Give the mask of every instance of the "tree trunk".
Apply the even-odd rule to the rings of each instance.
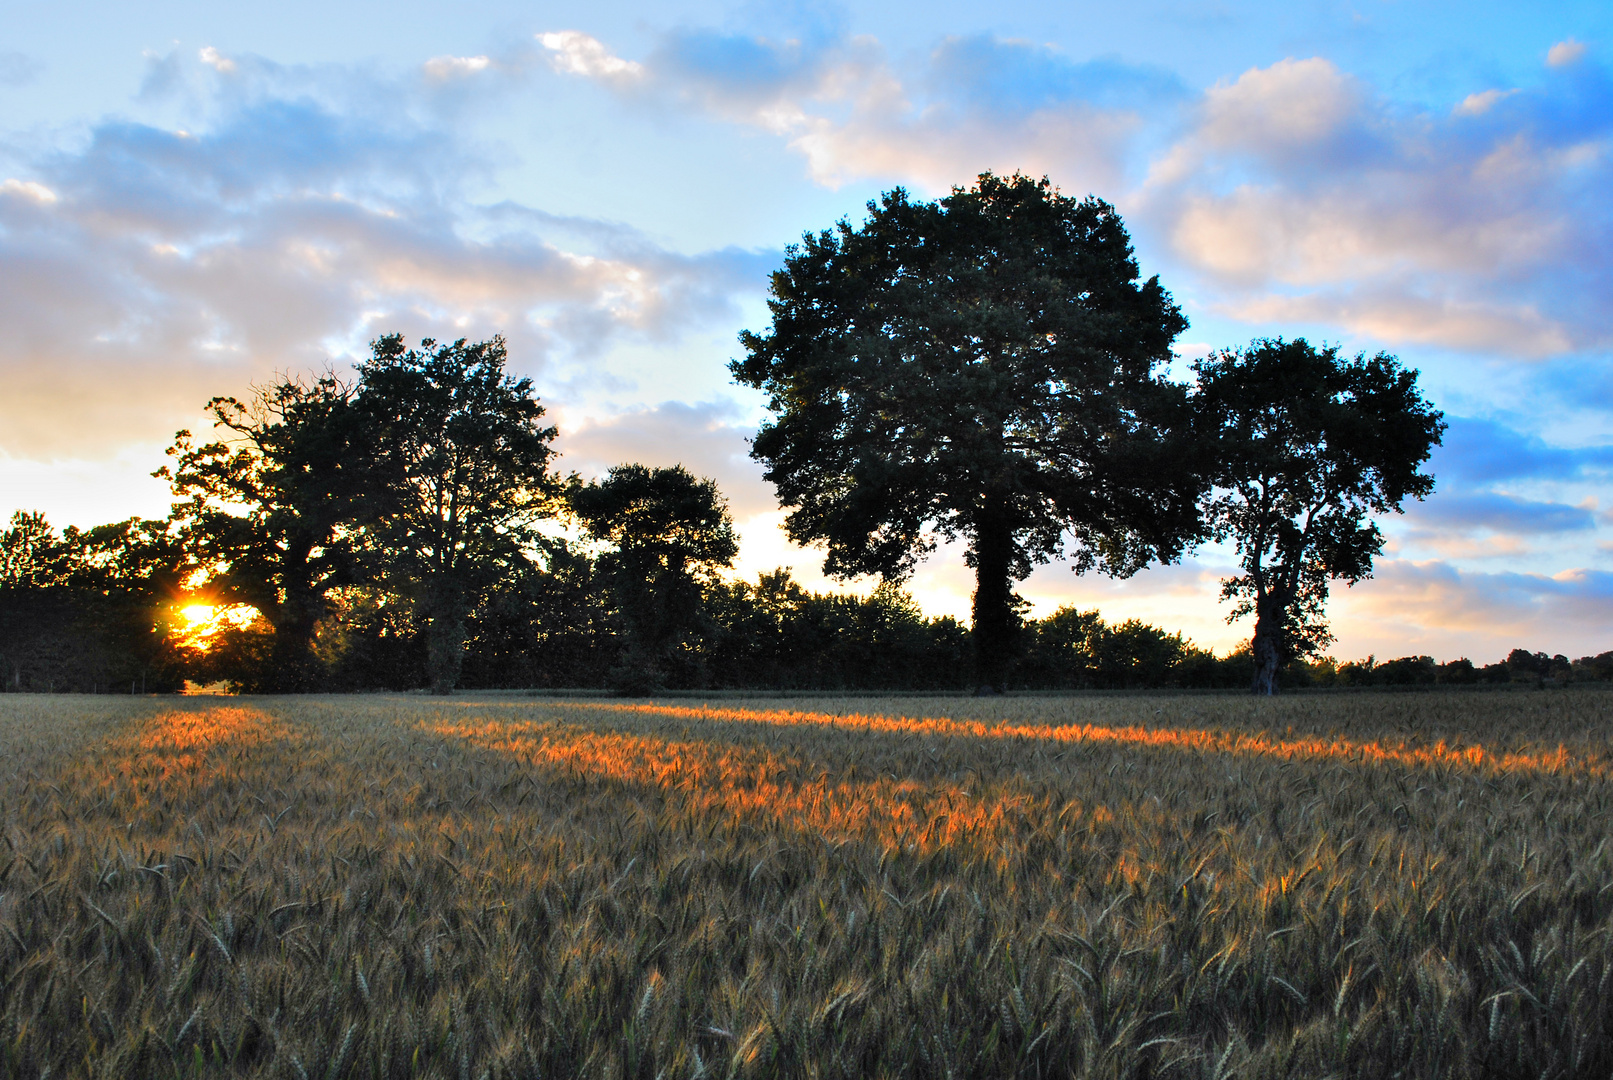
[[[266,680],[275,693],[307,693],[319,690],[323,683],[323,667],[312,649],[318,617],[312,612],[300,610],[282,617],[276,626],[271,651],[271,668]]]
[[[1013,536],[1001,499],[988,499],[985,511],[976,522],[973,550],[977,581],[972,608],[972,634],[976,663],[977,694],[997,694],[1006,690],[1008,672],[1013,659],[1017,618],[1014,612],[1011,573]]]
[[[1269,593],[1256,601],[1256,623],[1251,646],[1254,662],[1254,672],[1252,690],[1255,695],[1272,696],[1277,692],[1277,677],[1282,665],[1282,629],[1286,607],[1275,593]]]
[[[450,695],[457,684],[463,661],[467,611],[462,590],[450,587],[428,593],[426,614],[427,662],[430,693],[440,696]]]

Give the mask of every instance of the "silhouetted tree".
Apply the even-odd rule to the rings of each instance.
[[[622,627],[627,653],[610,677],[618,689],[641,694],[664,684],[676,650],[703,622],[703,591],[719,568],[730,566],[739,551],[727,505],[713,481],[694,477],[682,465],[651,469],[637,463],[612,467],[605,478],[572,491],[570,508],[591,537],[612,546],[598,561]]]
[[[760,574],[754,583],[736,580],[713,583],[706,591],[708,611],[718,630],[702,645],[715,683],[726,686],[848,690],[931,689],[963,689],[969,684],[969,632],[951,617],[926,618],[910,594],[893,583],[883,582],[868,594],[810,593],[793,581],[787,568]]]
[[[605,685],[608,672],[617,664],[622,647],[610,614],[609,588],[582,543],[551,535],[538,538],[535,561],[518,564],[487,590],[469,618],[465,665],[460,684],[469,687],[596,687]]]
[[[46,658],[60,649],[56,644],[74,620],[68,596],[62,588],[71,569],[71,550],[57,535],[42,512],[14,511],[6,530],[0,533],[0,662],[4,663],[3,682],[9,690],[18,691],[30,686],[46,664]]]
[[[68,582],[79,599],[86,636],[98,639],[106,659],[103,681],[137,680],[143,689],[170,691],[180,689],[197,656],[181,635],[186,622],[181,609],[198,598],[185,586],[192,569],[182,535],[171,521],[133,518],[120,522],[84,530],[68,529],[64,539],[74,550],[76,564]]]
[[[1344,361],[1335,346],[1316,348],[1304,340],[1259,339],[1245,349],[1216,353],[1194,364],[1198,379],[1195,407],[1214,486],[1204,509],[1213,536],[1234,541],[1244,573],[1224,580],[1222,597],[1237,600],[1231,618],[1254,613],[1254,693],[1274,694],[1280,668],[1289,658],[1312,655],[1331,640],[1323,609],[1332,579],[1352,583],[1370,576],[1373,558],[1382,550],[1383,536],[1370,515],[1399,511],[1406,497],[1421,499],[1433,490],[1433,477],[1418,471],[1445,430],[1441,413],[1426,402],[1416,388],[1416,373],[1386,354]]]
[[[985,174],[971,190],[956,189],[939,203],[913,202],[900,188],[869,204],[866,223],[804,236],[771,279],[771,330],[740,335],[747,355],[730,366],[738,382],[767,391],[773,416],[758,432],[752,449],[787,508],[786,530],[796,542],[827,542],[826,572],[843,577],[872,573],[900,581],[939,538],[965,538],[977,581],[972,614],[980,687],[1002,689],[1018,622],[1012,584],[1074,539],[1074,567],[1127,575],[1156,559],[1174,559],[1196,530],[1195,481],[1165,437],[1183,394],[1155,375],[1187,321],[1155,277],[1141,283],[1128,236],[1115,209],[1095,197],[1079,201],[1059,195],[1047,181]]]
[[[423,341],[419,349],[406,348],[398,334],[373,341],[371,357],[359,366],[361,380],[356,402],[373,440],[373,464],[363,501],[368,547],[379,559],[389,587],[411,598],[426,634],[430,686],[434,693],[447,694],[456,685],[463,660],[467,618],[480,592],[525,555],[534,523],[557,512],[561,483],[550,471],[555,428],[540,425],[544,414],[529,379],[506,375],[507,352],[501,336],[480,343]]]
[[[327,610],[327,593],[355,581],[354,538],[359,517],[358,494],[367,489],[370,437],[363,429],[350,386],[329,374],[310,381],[290,377],[259,389],[245,402],[232,397],[214,397],[207,406],[226,438],[196,446],[190,431],[180,431],[167,453],[176,460],[154,474],[168,480],[179,498],[170,517],[179,524],[195,570],[205,575],[208,598],[218,605],[246,604],[256,609],[274,630],[257,670],[229,673],[244,688],[263,691],[305,691],[318,688],[323,674],[313,648],[316,629]]]
[[[184,620],[178,611],[190,599],[182,586],[187,564],[178,539],[166,522],[135,519],[82,531],[70,527],[59,537],[40,513],[17,512],[0,536],[0,680],[10,690],[105,691],[116,686],[130,690],[172,690],[182,685],[191,656],[174,631]]]

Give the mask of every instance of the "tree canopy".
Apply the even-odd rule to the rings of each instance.
[[[329,592],[358,580],[353,543],[360,517],[359,497],[369,484],[369,449],[374,445],[353,405],[353,388],[329,373],[310,381],[288,377],[258,389],[244,402],[233,397],[214,397],[206,407],[226,437],[197,446],[190,432],[181,430],[167,452],[174,462],[157,471],[181,500],[171,514],[182,526],[193,569],[206,576],[209,599],[218,605],[249,604],[274,628],[273,645],[251,687],[263,691],[301,691],[317,686],[320,666],[312,653],[316,627],[326,613]]]
[[[1433,489],[1433,477],[1419,471],[1446,428],[1441,413],[1424,400],[1416,387],[1417,374],[1387,354],[1344,360],[1336,346],[1313,347],[1304,339],[1287,340],[1258,339],[1247,348],[1215,353],[1194,365],[1199,383],[1193,402],[1214,487],[1204,505],[1208,528],[1217,539],[1234,541],[1243,572],[1223,582],[1223,597],[1236,600],[1232,618],[1254,613],[1254,692],[1273,694],[1280,665],[1293,657],[1311,655],[1331,641],[1323,611],[1331,580],[1353,583],[1371,575],[1372,559],[1383,550],[1383,534],[1370,515],[1401,511],[1405,498],[1424,499]]]
[[[777,489],[792,540],[826,544],[825,572],[844,577],[873,573],[898,581],[941,539],[963,539],[977,579],[973,629],[980,686],[1001,689],[1007,675],[1017,617],[1012,582],[1068,547],[1076,569],[1127,575],[1156,559],[1175,559],[1195,534],[1197,481],[1171,445],[1182,424],[1183,391],[1158,376],[1187,320],[1155,277],[1142,281],[1125,227],[1109,203],[1063,197],[1047,181],[987,174],[936,203],[913,201],[899,188],[868,204],[867,222],[805,235],[771,279],[771,329],[740,335],[746,355],[730,365],[737,382],[766,391],[772,415],[756,435],[752,451]]]
[[[739,550],[727,504],[712,480],[696,478],[681,465],[661,469],[632,464],[613,467],[603,479],[575,489],[569,498],[572,511],[593,538],[612,546],[600,560],[628,645],[627,654],[612,675],[617,688],[639,692],[663,685],[680,641],[703,622],[704,594],[719,568],[731,566]]]
[[[167,521],[134,518],[85,530],[69,527],[59,536],[42,514],[17,511],[0,535],[0,684],[12,689],[103,691],[118,685],[168,691],[182,686],[191,651],[178,631],[184,620],[179,611],[190,598],[183,585],[188,563],[181,537]]]
[[[533,523],[558,511],[562,483],[550,470],[556,428],[542,425],[545,410],[537,400],[531,379],[506,375],[507,351],[501,336],[479,343],[422,341],[420,349],[405,348],[400,334],[377,338],[370,358],[359,366],[361,380],[355,403],[372,438],[372,480],[363,494],[368,549],[418,606],[426,623],[430,679],[433,692],[446,693],[456,684],[463,658],[467,617],[478,593],[509,563],[523,559]]]

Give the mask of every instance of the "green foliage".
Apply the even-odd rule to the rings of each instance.
[[[406,348],[399,334],[376,339],[370,359],[359,365],[360,381],[355,403],[371,440],[369,474],[361,496],[365,546],[390,588],[411,597],[427,640],[430,685],[434,693],[448,693],[457,683],[463,660],[467,619],[481,592],[525,558],[536,521],[556,514],[562,484],[550,471],[556,428],[539,426],[544,414],[529,379],[506,375],[507,352],[501,336],[480,343],[423,341],[419,349]]]
[[[1111,627],[1096,610],[1083,611],[1067,606],[1026,627],[1025,655],[1015,670],[1012,684],[1028,689],[1129,689],[1173,687],[1219,689],[1246,683],[1249,660],[1247,651],[1220,658],[1193,645],[1179,633],[1170,633],[1134,618]]]
[[[174,634],[187,593],[182,586],[187,561],[180,540],[166,522],[135,519],[82,531],[72,527],[59,537],[42,514],[17,511],[0,537],[0,684],[10,691],[166,691],[181,688],[191,651]]]
[[[784,569],[759,575],[755,584],[742,581],[719,583],[708,594],[709,611],[718,629],[708,645],[707,671],[714,686],[827,690],[964,689],[971,687],[969,632],[953,618],[926,618],[908,593],[892,583],[882,583],[866,595],[808,593]]]
[[[703,600],[719,569],[731,566],[739,550],[727,504],[712,480],[696,478],[681,466],[653,469],[634,464],[612,467],[604,479],[577,487],[569,494],[570,509],[592,538],[610,547],[598,560],[599,574],[609,589],[613,610],[627,649],[608,679],[621,692],[645,693],[665,685],[667,679],[688,684],[696,636],[707,627]],[[681,679],[672,674],[675,667],[685,668]]]
[[[324,673],[314,650],[315,629],[327,612],[327,594],[358,579],[353,540],[361,522],[358,499],[372,481],[367,466],[373,438],[353,406],[353,389],[329,373],[310,382],[289,377],[257,390],[246,403],[232,397],[215,397],[206,406],[228,437],[198,446],[189,431],[180,431],[167,453],[174,461],[154,474],[169,480],[178,502],[170,517],[180,525],[191,571],[206,580],[207,598],[216,605],[250,604],[272,628],[256,665],[235,681],[256,691],[305,691],[320,688]]]
[[[1254,613],[1255,692],[1273,693],[1279,668],[1289,659],[1317,654],[1331,639],[1322,613],[1332,580],[1353,583],[1369,576],[1384,539],[1372,515],[1400,511],[1405,498],[1422,499],[1433,490],[1433,477],[1418,471],[1445,430],[1441,413],[1425,402],[1416,388],[1416,374],[1385,354],[1345,361],[1335,346],[1316,348],[1304,340],[1258,339],[1245,349],[1215,353],[1193,365],[1199,381],[1193,402],[1213,490],[1203,508],[1212,537],[1235,542],[1243,573],[1224,581],[1223,597],[1237,600],[1230,619]]]
[[[737,381],[766,391],[773,417],[762,425],[752,446],[789,513],[785,528],[796,542],[826,544],[825,571],[838,576],[873,574],[900,581],[940,537],[965,539],[977,577],[974,623],[981,686],[1000,686],[1012,657],[1014,606],[1011,584],[1074,540],[1073,565],[1127,575],[1155,558],[1173,559],[1196,530],[1196,482],[1163,436],[1179,418],[1180,389],[1154,377],[1187,321],[1155,277],[1142,283],[1125,228],[1111,206],[1094,198],[1078,201],[1058,194],[1046,180],[986,175],[936,203],[912,202],[900,188],[869,204],[866,223],[804,236],[771,279],[771,330],[740,335],[747,355],[730,366]]]
[[[543,537],[538,562],[524,563],[488,591],[470,616],[461,686],[474,687],[578,688],[606,686],[609,672],[620,661],[621,643],[612,620],[608,591],[595,561],[580,546],[559,538]]]

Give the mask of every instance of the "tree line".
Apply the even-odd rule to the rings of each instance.
[[[185,587],[196,563],[185,552],[174,520],[135,520],[93,529],[53,531],[40,515],[18,512],[0,535],[0,670],[5,691],[135,693],[180,691],[188,681],[248,692],[429,689],[425,626],[409,598],[378,583],[338,585],[328,592],[303,665],[284,668],[285,640],[265,618],[224,626],[202,643],[186,632],[185,605],[222,598],[207,585]],[[954,619],[927,617],[901,588],[884,584],[865,594],[813,593],[781,569],[747,581],[716,577],[700,583],[698,607],[652,680],[668,689],[855,690],[972,690],[970,628]],[[593,544],[561,537],[532,552],[481,592],[468,615],[459,685],[465,688],[636,688],[624,675],[643,679],[643,652],[634,655]],[[1016,690],[1241,689],[1250,686],[1255,661],[1247,646],[1222,656],[1139,619],[1110,624],[1099,613],[1069,607],[1023,624],[1010,686]],[[1439,664],[1427,656],[1337,664],[1326,658],[1290,663],[1280,675],[1286,688],[1613,682],[1613,652],[1575,660],[1517,649],[1501,662],[1479,667],[1464,659]]]
[[[1048,181],[988,174],[932,203],[896,190],[869,204],[867,220],[805,235],[770,280],[770,327],[743,335],[733,378],[764,393],[769,413],[751,447],[777,491],[792,539],[821,547],[830,576],[881,580],[867,596],[807,593],[782,570],[747,583],[727,577],[739,549],[726,502],[714,483],[678,467],[621,464],[590,483],[557,470],[556,436],[530,380],[509,375],[504,340],[406,345],[399,334],[379,337],[353,376],[283,377],[247,397],[210,400],[215,439],[179,432],[162,471],[177,498],[169,518],[55,534],[39,515],[18,515],[6,535],[3,654],[15,687],[177,686],[187,679],[276,692],[365,687],[608,686],[627,693],[696,686],[870,689],[1245,685],[1267,694],[1286,684],[1389,681],[1388,665],[1331,665],[1325,605],[1331,583],[1367,578],[1384,541],[1376,519],[1434,491],[1423,467],[1445,426],[1396,357],[1266,338],[1195,361],[1188,380],[1171,378],[1174,343],[1188,322],[1157,277],[1143,280],[1120,216],[1103,200],[1063,197]],[[1121,578],[1210,542],[1228,544],[1241,568],[1222,584],[1233,617],[1255,616],[1248,649],[1218,658],[1159,628],[1068,609],[1029,623],[1014,584],[1051,559]],[[961,540],[977,579],[970,625],[923,617],[900,586],[917,562],[944,540]],[[181,606],[201,602],[254,614],[200,642],[185,638]],[[1421,657],[1393,669],[1428,673]],[[1432,681],[1461,681],[1442,666]]]

